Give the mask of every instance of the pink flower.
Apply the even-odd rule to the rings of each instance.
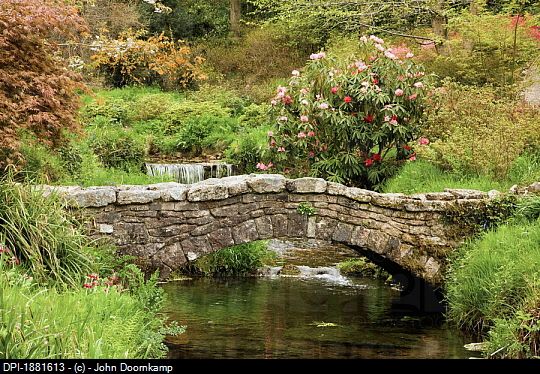
[[[286,95],[282,100],[285,105],[288,105],[292,103],[293,101],[292,97],[288,95]]]
[[[419,137],[418,144],[421,145],[428,145],[430,143],[429,139],[425,137],[421,137],[420,139]]]
[[[373,161],[379,162],[379,160],[380,162],[382,158],[380,154],[378,152],[376,155],[375,153],[372,157]]]
[[[95,273],[87,275],[87,277],[93,280],[96,280],[100,277],[96,274]]]
[[[301,139],[301,138],[305,138],[306,137],[306,133],[304,132],[299,132],[297,135],[297,137]]]
[[[300,117],[300,121],[304,123],[305,123],[309,122],[309,117],[305,115],[303,115]]]
[[[345,104],[346,103],[350,103],[352,102],[352,98],[350,96],[346,96],[344,99]]]
[[[414,55],[412,52],[408,52],[405,57],[407,58],[411,58],[415,56]]]
[[[331,92],[332,94],[336,94],[338,92],[339,88],[340,87],[335,86],[331,88]]]
[[[325,102],[321,103],[321,105],[320,103],[319,108],[324,110],[329,108],[329,104]]]
[[[300,76],[300,72],[297,70],[293,70],[291,74],[293,75],[291,76],[298,77]]]
[[[387,51],[384,52],[384,55],[388,58],[393,60],[397,59],[397,56],[391,52],[387,50]]]
[[[308,157],[310,158],[314,158],[315,156],[315,152],[311,151],[308,153]]]
[[[274,99],[272,100],[271,101],[271,105],[273,106],[277,105],[277,101]]]
[[[267,166],[267,168],[270,168],[274,166],[272,162],[269,162]]]
[[[8,253],[10,252],[8,248],[5,245],[1,244],[0,245],[0,254],[3,253]]]
[[[412,101],[416,99],[417,98],[417,94],[415,93],[413,94],[408,97],[410,101],[411,100]]]
[[[315,132],[313,131],[309,131],[307,134],[308,137],[313,137],[315,136]]]
[[[403,97],[404,92],[403,90],[398,88],[398,89],[395,90],[395,96],[401,97],[402,95]]]
[[[281,153],[281,152],[285,152],[285,148],[283,147],[278,147],[277,151]]]
[[[309,91],[310,90],[306,88],[302,88],[300,91],[301,94],[306,95]]]
[[[418,88],[422,88],[424,86],[422,82],[416,82],[415,84],[414,82],[414,87]]]
[[[273,131],[268,131],[267,134],[268,137],[273,137],[274,135]]]
[[[276,146],[276,142],[274,138],[272,138],[270,142],[270,147],[274,147]]]
[[[358,70],[358,72],[362,72],[368,68],[368,66],[362,61],[357,61],[355,64]]]
[[[84,283],[83,286],[84,288],[91,289],[95,287],[95,284],[91,283]]]
[[[373,159],[369,158],[365,160],[364,163],[366,167],[371,167],[373,164]]]
[[[385,48],[380,44],[375,44],[375,49],[376,47],[379,51],[384,52],[385,50]]]
[[[279,91],[276,96],[277,99],[281,99],[285,96],[285,92],[281,91]]]
[[[370,37],[368,37],[376,43],[380,44],[384,44],[384,40],[375,36],[376,35],[370,35]]]
[[[318,60],[326,57],[326,53],[325,52],[321,52],[319,53],[311,54],[310,57],[311,60]]]
[[[406,78],[402,75],[400,75],[396,78],[400,81],[404,81],[405,79]]]
[[[256,168],[260,170],[264,170],[263,171],[268,169],[268,166],[263,163],[257,163]]]
[[[360,36],[360,41],[364,43],[365,43],[369,40],[368,39],[366,36],[362,36],[361,38]]]
[[[415,161],[416,159],[416,153],[413,153],[409,158],[410,161]]]

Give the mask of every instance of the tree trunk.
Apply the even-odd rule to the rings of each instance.
[[[432,22],[432,28],[435,35],[442,38],[442,39],[447,40],[448,38],[447,22],[447,18],[444,14],[445,0],[438,0],[436,5],[434,9],[437,14],[433,17]]]
[[[230,30],[233,36],[239,36],[240,34],[240,29],[241,7],[241,0],[230,0]]]

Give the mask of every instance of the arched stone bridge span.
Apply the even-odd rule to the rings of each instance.
[[[468,190],[448,190],[442,193],[430,193],[407,196],[402,194],[382,194],[313,178],[287,179],[280,175],[253,175],[248,175],[206,180],[192,185],[165,183],[143,186],[96,187],[87,188],[71,187],[47,187],[48,191],[55,190],[67,198],[68,204],[73,207],[85,208],[84,213],[90,217],[93,235],[110,237],[122,253],[139,257],[149,266],[160,269],[165,276],[173,270],[202,255],[233,245],[269,238],[311,238],[348,245],[364,253],[396,265],[433,284],[439,284],[446,257],[459,243],[454,234],[460,229],[445,222],[443,215],[457,206],[462,210],[482,208],[489,198],[486,193]],[[302,204],[313,208],[312,215],[302,214],[298,206]]]

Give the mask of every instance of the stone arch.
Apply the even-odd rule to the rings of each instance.
[[[138,256],[154,268],[160,268],[165,275],[199,256],[230,246],[263,239],[296,239],[311,238],[348,245],[376,258],[392,263],[433,284],[439,284],[446,257],[459,243],[452,234],[457,229],[442,221],[443,214],[457,205],[463,210],[480,208],[489,197],[483,192],[467,190],[449,190],[445,192],[410,195],[396,194],[383,194],[330,182],[316,178],[287,179],[281,175],[265,174],[254,174],[209,180],[190,185],[163,183],[146,186],[95,187],[91,188],[65,187],[46,187],[45,194],[55,190],[65,197],[69,206],[76,208],[85,208],[84,213],[91,218],[91,233],[97,237],[109,236],[122,253]],[[303,215],[298,208],[301,203],[314,208],[314,215]]]

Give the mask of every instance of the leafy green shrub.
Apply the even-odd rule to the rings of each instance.
[[[432,160],[447,169],[466,175],[486,175],[499,180],[505,177],[518,157],[529,147],[540,143],[540,132],[537,126],[530,126],[540,120],[540,111],[500,97],[496,89],[489,87],[480,87],[462,86],[455,83],[447,82],[432,96],[428,114],[428,120],[426,134],[431,141],[429,147],[421,147],[418,151],[420,155]]]
[[[373,36],[362,38],[361,54],[344,60],[338,60],[322,52],[310,55],[311,61],[302,72],[293,71],[288,87],[280,87],[272,103],[276,108],[277,133],[268,133],[271,156],[267,160],[279,170],[291,169],[297,174],[313,174],[335,182],[351,184],[369,188],[376,188],[388,177],[403,160],[416,158],[414,151],[406,144],[416,139],[422,123],[425,82],[424,73],[412,60],[410,51],[384,47],[382,39]],[[263,163],[259,167],[265,171],[268,167]]]
[[[165,124],[164,133],[168,135],[177,133],[188,119],[202,116],[217,117],[230,117],[230,111],[219,104],[211,101],[197,102],[186,100],[185,101],[179,102],[172,106],[159,117]]]
[[[259,242],[248,243],[230,247],[204,256],[198,259],[192,264],[193,270],[206,276],[240,276],[252,274],[259,268],[265,264],[273,260],[275,254],[266,249],[267,245],[266,241],[257,241]]]
[[[144,158],[146,154],[146,145],[144,140],[134,134],[132,130],[120,128],[102,128],[104,129],[95,130],[90,135],[88,140],[91,148],[104,166],[122,169],[127,171],[132,167],[141,168],[144,162]]]
[[[432,72],[442,78],[448,77],[463,84],[470,85],[480,85],[489,84],[502,86],[513,83],[522,77],[521,71],[533,60],[538,56],[538,42],[530,34],[529,25],[523,22],[523,16],[516,29],[514,28],[516,20],[505,14],[493,14],[487,13],[473,14],[466,11],[460,14],[454,14],[449,17],[448,27],[450,36],[439,52],[433,44],[426,44],[419,52],[419,57],[425,66],[427,71]],[[516,38],[516,42],[514,51],[514,31]]]
[[[75,221],[65,212],[59,199],[52,195],[44,198],[42,192],[22,185],[17,185],[5,180],[0,182],[0,244],[4,244],[37,281],[47,282],[50,278],[56,282],[71,285],[79,285],[82,276],[94,271],[91,252],[92,242],[83,233],[82,226]]]
[[[131,110],[131,103],[128,101],[121,98],[116,98],[104,100],[103,98],[97,98],[96,100],[84,106],[81,110],[81,117],[85,122],[100,121],[103,123],[127,125],[129,122],[128,118]]]
[[[246,128],[244,131],[237,134],[235,139],[225,151],[224,154],[227,161],[235,165],[244,173],[250,173],[256,171],[256,165],[260,160],[265,158],[268,151],[267,139],[268,139],[267,133],[270,131],[270,127],[262,126],[261,127],[251,128]]]
[[[22,167],[18,176],[23,178],[23,180],[41,183],[53,183],[64,177],[69,172],[66,168],[67,164],[62,160],[60,156],[46,147],[30,139],[29,139],[20,146],[20,151],[25,160],[24,166]]]
[[[191,152],[196,155],[200,155],[203,150],[223,150],[232,140],[234,131],[237,130],[238,124],[237,120],[227,117],[213,117],[205,115],[205,116],[189,118],[177,134],[177,148],[182,151],[186,151]]]

